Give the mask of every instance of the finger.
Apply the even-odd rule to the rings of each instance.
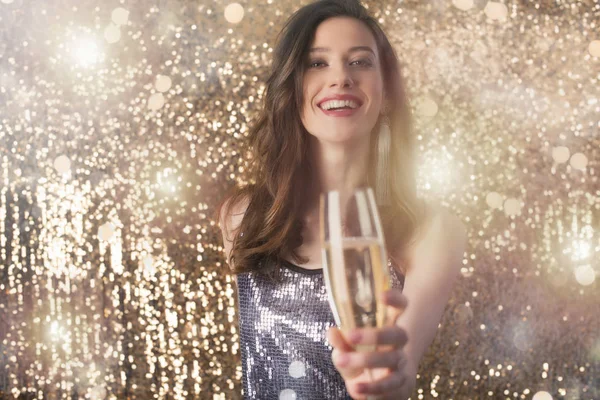
[[[386,291],[382,293],[382,299],[384,303],[397,309],[402,310],[406,309],[408,305],[408,298],[398,289],[393,288]]]
[[[402,388],[407,379],[405,374],[401,371],[395,371],[390,374],[380,379],[369,382],[360,382],[355,383],[352,391],[361,395],[390,395]]]
[[[352,379],[358,376],[362,373],[362,369],[357,369],[346,366],[344,362],[346,360],[349,353],[354,351],[353,347],[347,342],[342,333],[337,327],[332,327],[327,332],[327,336],[328,340],[334,348],[332,352],[332,361],[335,367],[339,372],[342,377],[346,380]]]
[[[407,343],[408,338],[405,330],[395,325],[390,326],[379,328],[362,328],[351,331],[348,336],[348,339],[351,345],[391,345],[395,347],[402,347]]]
[[[389,289],[382,294],[383,303],[387,305],[386,310],[387,308],[387,318],[386,325],[395,325],[398,318],[404,311],[408,304],[408,300],[406,296],[398,289]]]
[[[348,341],[344,336],[340,329],[336,327],[330,327],[327,332],[327,338],[329,342],[333,347],[345,352],[354,351],[354,348]]]
[[[403,350],[387,350],[385,351],[361,352],[353,352],[343,353],[344,361],[340,363],[343,368],[356,369],[388,368],[396,370],[402,361],[403,357]]]

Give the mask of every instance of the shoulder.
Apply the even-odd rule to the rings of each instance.
[[[436,203],[428,203],[427,208],[428,212],[426,217],[423,231],[426,236],[435,235],[441,237],[461,237],[466,235],[466,228],[463,222],[454,214],[446,208]]]
[[[426,205],[426,212],[409,245],[406,249],[405,257],[409,260],[416,258],[418,253],[434,255],[438,254],[454,257],[462,257],[466,243],[467,233],[465,225],[458,217],[449,210],[438,203],[428,202]]]
[[[226,260],[231,270],[235,269],[231,261],[231,257],[234,243],[234,239],[238,232],[247,208],[249,204],[249,197],[244,195],[235,194],[232,196],[226,197],[219,207],[218,216],[219,226],[221,230],[223,243],[223,249]]]
[[[240,226],[249,204],[249,196],[245,194],[234,194],[234,195],[226,197],[222,203],[219,210],[219,226],[224,233],[232,233],[238,230]]]

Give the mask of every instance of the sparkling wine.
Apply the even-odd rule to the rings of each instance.
[[[378,295],[388,290],[391,286],[385,248],[377,238],[351,237],[341,239],[341,247],[332,246],[331,242],[326,242],[323,247],[323,258],[325,278],[328,286],[329,301],[339,327],[345,332],[355,328],[372,327],[382,327],[386,325],[386,305],[382,303]]]

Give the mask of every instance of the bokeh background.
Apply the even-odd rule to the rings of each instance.
[[[0,399],[240,399],[241,373],[235,287],[225,270],[220,233],[212,214],[218,200],[232,185],[244,182],[249,152],[244,140],[261,104],[275,39],[286,18],[306,1],[290,0],[136,0],[0,0]],[[401,59],[416,120],[420,161],[419,190],[423,197],[441,202],[466,222],[470,238],[459,280],[432,347],[422,362],[413,399],[600,399],[600,186],[598,180],[600,149],[600,0],[404,0],[364,1],[389,34]]]

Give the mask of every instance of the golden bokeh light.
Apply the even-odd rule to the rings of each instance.
[[[576,153],[571,156],[570,161],[570,165],[574,168],[580,170],[585,170],[588,164],[588,160],[586,156],[582,153]]]
[[[154,93],[149,97],[148,102],[148,108],[152,110],[157,110],[161,108],[162,108],[165,103],[165,99],[163,94],[161,93]]]
[[[474,5],[474,0],[453,0],[453,5],[457,8],[464,11],[470,10]]]
[[[504,200],[502,196],[499,193],[495,192],[491,192],[486,195],[486,203],[487,203],[489,207],[497,209],[503,209]]]
[[[96,41],[91,38],[77,38],[71,43],[69,50],[76,65],[84,67],[91,67],[101,61],[102,57],[101,50]]]
[[[588,264],[576,267],[575,271],[575,275],[577,282],[583,286],[589,286],[593,284],[595,280],[596,276],[596,271]]]
[[[569,148],[565,146],[556,146],[558,147],[554,147],[552,152],[552,156],[555,162],[560,163],[565,163],[569,160],[570,154]]]
[[[241,22],[244,16],[244,9],[242,5],[238,3],[231,3],[225,7],[224,16],[227,21],[232,24],[237,24]]]
[[[129,11],[121,7],[117,7],[119,8],[114,9],[111,14],[111,19],[114,24],[118,26],[125,25],[128,23],[129,15]]]
[[[553,400],[553,399],[552,395],[548,392],[544,391],[539,391],[534,394],[532,400]]]
[[[493,1],[488,1],[485,7],[485,13],[487,17],[493,20],[504,21],[507,19],[508,14],[508,10],[506,5],[502,3]]]
[[[588,47],[589,54],[593,56],[594,57],[599,57],[600,59],[600,40],[594,40],[592,41],[591,41]]]
[[[0,398],[54,399],[241,399],[242,367],[235,283],[227,274],[219,228],[212,216],[217,203],[232,185],[248,182],[251,163],[247,138],[263,104],[277,35],[287,16],[309,1],[279,0],[232,2],[104,2],[96,0],[66,0],[61,3],[0,0],[0,241]],[[499,1],[457,0],[442,2],[364,0],[383,26],[399,56],[414,123],[418,195],[448,209],[466,224],[469,239],[454,292],[434,340],[420,366],[413,399],[600,399],[600,319],[597,312],[600,265],[599,98],[600,17],[596,1]],[[282,368],[299,381],[312,373],[310,363],[298,361]]]
[[[171,88],[172,82],[170,77],[163,75],[157,75],[155,85],[156,90],[160,92],[166,92]]]
[[[109,43],[115,43],[119,41],[121,37],[121,32],[118,26],[113,24],[109,24],[105,29],[104,32],[104,36],[105,40]]]
[[[523,206],[522,202],[518,199],[512,198],[508,198],[504,203],[504,210],[507,216],[515,216],[520,215],[522,206]]]
[[[54,161],[54,167],[57,172],[61,174],[64,174],[70,171],[71,167],[71,162],[69,158],[65,155],[62,155],[57,157]]]

